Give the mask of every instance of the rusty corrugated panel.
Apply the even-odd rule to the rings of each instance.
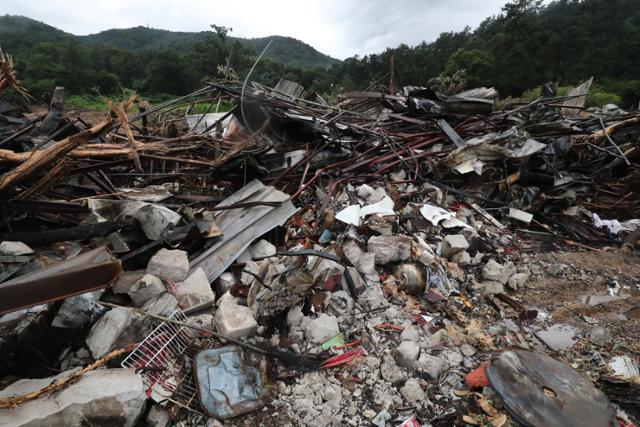
[[[21,276],[0,284],[0,314],[18,310],[33,306],[58,300],[104,287],[110,283],[122,273],[122,267],[120,261],[114,258],[106,247],[100,247],[64,261],[54,266]]]
[[[562,113],[565,118],[573,118],[577,117],[580,112],[580,108],[570,108],[573,107],[584,107],[594,79],[592,76],[591,78],[581,84],[569,92],[568,96],[578,96],[564,102],[563,105],[567,107],[562,109]]]

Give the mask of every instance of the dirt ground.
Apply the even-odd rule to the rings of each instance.
[[[528,308],[536,308],[548,314],[550,322],[570,325],[578,329],[584,338],[596,327],[604,328],[604,340],[590,340],[590,344],[612,356],[625,354],[640,355],[640,260],[637,256],[624,254],[619,252],[592,252],[578,252],[548,253],[537,256],[538,262],[545,266],[543,278],[534,280],[528,283],[526,289],[518,293],[519,300]],[[617,295],[611,297],[608,293],[609,288]]]

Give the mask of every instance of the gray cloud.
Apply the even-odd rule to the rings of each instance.
[[[312,45],[322,52],[338,58],[379,52],[388,47],[394,47],[402,43],[414,45],[424,40],[432,41],[443,31],[459,31],[468,25],[474,27],[487,17],[498,13],[506,0],[309,0],[236,0],[232,2],[184,0],[111,0],[107,1],[65,0],[4,0],[0,9],[0,13],[18,14],[37,19],[74,34],[89,34],[112,28],[124,28],[141,25],[178,31],[206,31],[211,23],[232,27],[234,36],[257,37],[276,34],[298,38]]]

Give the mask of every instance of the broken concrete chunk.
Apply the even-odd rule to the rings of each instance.
[[[451,349],[447,349],[440,353],[440,357],[445,359],[449,368],[454,368],[463,363],[464,357],[459,351]]]
[[[403,341],[393,352],[394,359],[399,366],[409,369],[413,369],[416,365],[420,351],[420,347],[417,342],[411,341]]]
[[[423,372],[429,375],[430,379],[437,380],[442,373],[446,367],[446,361],[442,358],[429,354],[423,351],[417,362],[416,366]]]
[[[146,274],[132,285],[127,293],[138,307],[143,306],[148,301],[158,296],[167,291],[162,281],[157,277],[150,274]]]
[[[127,271],[125,270],[118,278],[115,282],[111,287],[115,294],[121,294],[128,293],[132,286],[141,278],[146,274],[145,270],[133,270]]]
[[[443,240],[442,246],[443,254],[447,259],[451,259],[452,256],[467,250],[469,248],[469,244],[466,239],[463,235],[457,234],[459,235],[447,235]]]
[[[88,372],[56,393],[45,394],[37,398],[23,403],[11,409],[0,410],[0,425],[16,427],[81,426],[105,426],[103,425],[130,427],[135,425],[145,406],[146,397],[141,376],[132,369],[119,369],[100,369]],[[0,399],[17,396],[36,391],[50,384],[56,379],[68,377],[73,372],[65,372],[53,378],[19,380],[0,392]]]
[[[219,307],[225,304],[230,304],[241,305],[241,299],[233,296],[230,292],[227,292],[217,299],[217,303],[218,307]]]
[[[61,306],[53,320],[50,326],[61,328],[79,328],[86,324],[93,322],[99,318],[103,314],[106,309],[97,303],[104,290],[98,290],[98,291],[77,295],[66,299]]]
[[[376,254],[369,252],[367,252],[362,254],[357,264],[355,265],[358,270],[365,275],[376,274],[377,272],[375,268],[376,258]]]
[[[369,239],[368,244],[368,251],[374,253],[376,263],[384,265],[390,262],[402,261],[410,258],[411,254],[412,240],[408,236],[399,235],[395,236],[374,236]]]
[[[240,282],[244,285],[249,286],[255,281],[255,277],[251,274],[249,272],[255,275],[259,274],[261,269],[259,265],[255,262],[250,260],[246,263],[240,278]],[[241,261],[236,261],[239,262]]]
[[[310,342],[317,345],[321,344],[330,338],[336,335],[340,332],[337,320],[336,318],[325,313],[321,313],[318,317],[310,321],[306,327],[305,331],[305,335]]]
[[[301,306],[294,306],[288,311],[287,316],[287,324],[292,328],[294,328],[298,326],[302,321],[304,317]]]
[[[178,286],[178,291],[177,296],[180,306],[185,310],[195,307],[214,302],[215,301],[215,297],[207,276],[201,268],[197,268],[183,283]]]
[[[215,290],[216,294],[222,295],[231,289],[237,282],[237,280],[233,273],[229,272],[225,272],[214,282]]]
[[[527,212],[513,208],[510,208],[508,213],[508,217],[519,221],[528,224],[532,221],[533,217],[533,215]]]
[[[516,290],[525,285],[529,279],[530,274],[526,273],[516,273],[511,276],[508,281],[508,287],[514,290]]]
[[[473,291],[483,295],[487,294],[491,295],[492,294],[497,294],[506,292],[502,283],[494,281],[484,281],[486,282],[477,283],[472,285]]]
[[[468,252],[464,251],[456,254],[451,257],[451,260],[459,265],[464,266],[471,264],[472,260],[471,257]]]
[[[460,349],[464,356],[470,357],[474,355],[476,352],[476,351],[475,347],[474,347],[469,344],[465,343],[460,348]]]
[[[145,420],[148,427],[167,427],[171,420],[171,418],[168,410],[158,404],[154,404],[149,411]]]
[[[352,313],[354,301],[346,289],[341,291],[335,291],[328,294],[327,298],[324,303],[325,312],[332,314],[338,317],[348,313]]]
[[[143,311],[150,314],[163,316],[167,317],[171,315],[174,311],[178,309],[178,300],[171,293],[165,292],[162,294],[157,296],[150,300],[146,302],[142,308]]]
[[[99,319],[91,329],[86,339],[86,343],[95,359],[98,359],[104,356],[114,349],[119,338],[128,326],[132,323],[134,316],[132,311],[122,307],[118,307],[110,310]]]
[[[29,255],[35,253],[30,247],[25,244],[21,242],[4,241],[0,243],[0,254],[10,256],[14,256]]]
[[[367,202],[370,203],[377,203],[383,200],[388,197],[386,191],[383,187],[377,186],[374,190],[372,194],[367,198]]]
[[[511,261],[504,265],[501,264],[492,259],[491,258],[483,268],[483,277],[490,281],[496,281],[501,283],[506,284],[511,276],[516,273],[516,269],[514,264]]]
[[[220,305],[216,311],[215,316],[215,320],[217,331],[221,334],[235,338],[248,337],[253,335],[257,328],[257,323],[250,308],[245,306],[242,306],[229,302]]]
[[[325,279],[332,272],[338,272],[342,273],[345,267],[337,262],[324,258],[320,258],[310,262],[313,267],[312,273],[314,282],[320,277],[324,276]],[[336,254],[330,251],[328,252],[331,256]]]
[[[402,397],[409,403],[419,403],[423,402],[427,398],[425,393],[420,385],[419,381],[414,378],[409,378],[400,390]]]
[[[400,336],[402,341],[411,341],[418,342],[420,338],[420,336],[417,328],[412,325],[408,325],[410,326],[405,327]]]
[[[372,187],[366,184],[361,184],[357,189],[357,196],[363,199],[366,200],[373,194],[374,190]]]
[[[163,279],[169,279],[175,282],[181,282],[185,280],[189,271],[189,260],[185,251],[177,250],[168,250],[163,248],[154,255],[150,260],[146,268],[147,273],[154,275]]]
[[[379,284],[368,284],[365,290],[362,294],[358,296],[358,302],[368,309],[372,310],[380,307],[384,305],[388,304],[384,294]]]
[[[158,240],[166,230],[174,226],[180,221],[181,217],[179,214],[163,206],[154,204],[143,204],[143,206],[133,213],[131,216],[137,219],[141,226],[146,236],[149,240]]]
[[[344,244],[342,248],[344,253],[346,257],[353,266],[357,267],[361,256],[363,255],[364,251],[360,248],[358,244],[352,240],[347,240]]]
[[[391,355],[388,354],[383,357],[383,360],[380,366],[380,373],[383,379],[390,382],[395,385],[399,385],[406,381],[407,377],[406,371],[398,367],[394,359]]]
[[[251,261],[252,261],[252,257],[248,247],[247,249],[240,253],[236,259],[237,264],[238,263],[245,264]]]
[[[266,240],[261,239],[249,248],[249,251],[252,259],[262,258],[269,257],[276,255],[277,251],[275,246],[271,243]]]

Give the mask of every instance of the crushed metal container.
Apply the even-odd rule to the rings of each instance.
[[[246,353],[237,345],[203,350],[196,354],[193,365],[196,387],[200,402],[203,408],[210,416],[220,419],[230,418],[259,409],[267,404],[271,396],[271,390],[267,383],[266,368],[266,359],[262,356]]]

